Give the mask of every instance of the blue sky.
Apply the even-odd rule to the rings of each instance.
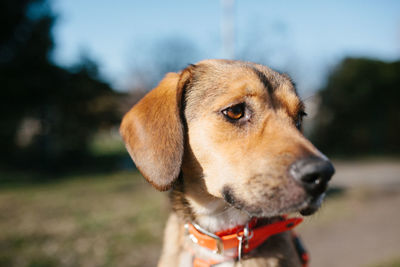
[[[287,0],[283,1],[235,0],[235,50],[238,58],[246,54],[248,59],[257,61],[259,54],[273,67],[289,72],[297,82],[300,92],[311,92],[321,85],[329,69],[345,56],[366,56],[390,61],[400,59],[400,0],[385,0],[375,1],[369,0],[349,1]],[[220,0],[177,0],[161,1],[149,0],[145,1],[127,0],[53,0],[53,8],[60,17],[54,29],[56,41],[54,60],[61,65],[69,65],[76,62],[81,52],[85,51],[99,62],[102,74],[118,89],[128,89],[132,69],[132,61],[141,57],[140,64],[146,64],[146,57],[151,58],[151,44],[166,38],[182,38],[194,44],[199,52],[193,60],[205,58],[220,58],[224,55],[222,50],[220,28],[222,10]]]

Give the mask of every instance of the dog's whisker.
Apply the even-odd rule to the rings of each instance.
[[[318,95],[314,94],[313,94],[311,95],[310,95],[301,99],[305,102],[310,100],[314,100],[312,99],[314,98]]]

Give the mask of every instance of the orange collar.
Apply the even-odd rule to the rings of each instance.
[[[262,219],[253,218],[250,222],[243,226],[238,226],[234,228],[215,233],[208,232],[196,224],[192,223],[184,224],[191,240],[198,245],[214,252],[215,253],[226,256],[225,251],[231,251],[228,258],[240,260],[242,255],[250,252],[265,242],[270,236],[290,230],[302,222],[303,218],[289,218],[283,217],[280,221],[268,224]],[[210,266],[221,262],[221,261],[198,259],[200,258],[195,258],[193,264],[195,267],[206,266]]]

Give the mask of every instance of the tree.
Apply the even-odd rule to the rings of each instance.
[[[132,57],[131,63],[132,73],[132,86],[134,90],[147,91],[157,85],[167,72],[179,72],[190,64],[195,63],[201,59],[199,55],[200,54],[197,48],[190,40],[177,36],[172,36],[160,39],[149,45],[146,44],[145,47],[137,47],[135,55],[137,57]],[[138,53],[137,50],[143,50],[143,53]],[[146,55],[140,58],[140,54]]]
[[[375,60],[360,58],[346,58],[331,73],[324,88],[320,91],[321,105],[314,129],[313,140],[322,151],[338,155],[385,154],[398,154],[400,150],[400,107],[399,103],[400,95],[400,61],[389,63]]]
[[[102,127],[117,123],[119,118],[115,101],[117,94],[104,82],[99,77],[96,63],[88,58],[82,58],[80,62],[70,69],[64,69],[53,64],[49,58],[54,47],[53,37],[51,31],[54,24],[55,18],[46,0],[4,0],[0,5],[2,23],[0,25],[0,92],[3,103],[0,107],[0,118],[1,122],[0,139],[2,161],[8,164],[17,163],[19,167],[23,166],[45,168],[65,165],[66,161],[75,162],[87,155],[88,142],[93,133]]]

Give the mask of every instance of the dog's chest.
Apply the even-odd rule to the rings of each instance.
[[[231,260],[229,261],[222,262],[218,264],[211,266],[220,267],[254,267],[258,266],[269,267],[284,267],[287,265],[282,265],[280,264],[280,260],[277,258],[261,258],[257,257],[259,258],[252,258],[244,259],[240,262]],[[185,251],[184,250],[181,254],[179,262],[179,267],[192,267],[194,261],[193,254],[189,252]]]

